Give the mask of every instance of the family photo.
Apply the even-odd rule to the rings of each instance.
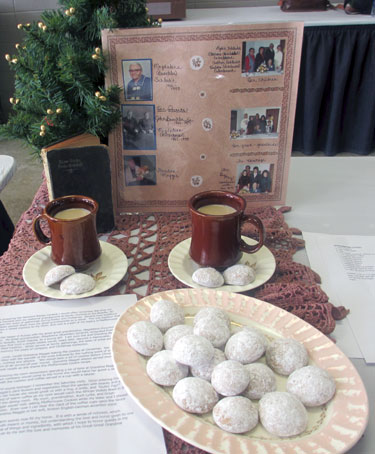
[[[138,156],[124,156],[125,186],[156,185],[156,159],[155,155],[140,155]]]
[[[279,124],[280,108],[256,107],[258,108],[248,108],[233,110],[231,110],[230,129],[230,139],[243,139],[255,137],[258,139],[267,138],[277,138],[279,134]]]
[[[127,101],[132,100],[143,101],[150,101],[153,99],[152,80],[152,59],[140,59],[138,60],[122,60],[122,64],[125,98]]]
[[[262,40],[260,41],[250,41],[242,43],[242,70],[241,72],[243,77],[262,75],[280,75],[283,71],[285,44],[285,40]]]
[[[155,105],[122,105],[122,119],[123,141],[123,149],[128,150],[152,150],[156,149],[155,120]]]
[[[237,182],[235,192],[240,194],[259,193],[268,193],[272,192],[272,177],[274,165],[266,163],[267,164],[247,165],[239,164],[237,167]]]

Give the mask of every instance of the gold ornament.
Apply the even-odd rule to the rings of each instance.
[[[12,96],[9,100],[10,103],[13,104],[14,104],[14,99]]]
[[[92,59],[96,60],[100,58],[99,57],[97,54],[93,54],[92,57]]]
[[[44,24],[42,24],[44,23],[40,21],[39,23],[38,21],[38,27],[41,28],[42,28]]]
[[[71,15],[69,9],[67,9],[66,11],[65,9],[65,13],[68,17],[69,16]]]
[[[15,58],[11,60],[11,63],[15,64],[18,63],[18,59],[16,58]]]
[[[147,21],[150,22],[152,20],[149,18],[147,18]]]
[[[17,27],[20,31],[23,27],[23,24],[21,23],[20,22],[17,26]]]
[[[20,48],[21,47],[19,43],[17,43],[16,42],[15,47],[18,51]]]
[[[47,109],[47,114],[51,115],[52,114],[54,113],[52,109]]]
[[[47,26],[45,25],[43,25],[42,28],[43,31],[46,31],[47,30]]]
[[[100,91],[96,91],[98,92],[95,92],[95,96],[97,97],[101,96],[101,95]]]
[[[101,101],[105,101],[108,99],[106,97],[102,95],[103,96],[99,96],[99,98]]]
[[[72,6],[69,10],[69,11],[72,16],[75,12],[75,8],[73,7]]]
[[[41,137],[44,137],[46,133],[44,132],[46,131],[42,131],[39,133]]]
[[[95,53],[99,55],[101,53],[101,49],[98,47],[96,48],[95,49]]]
[[[57,114],[61,114],[62,113],[62,109],[60,108],[59,107],[56,111]]]
[[[24,25],[27,27],[30,27],[31,25],[32,24],[28,23]]]
[[[45,131],[46,130],[46,126],[45,125],[41,125],[40,127],[41,131]]]
[[[163,23],[162,22],[162,18],[159,18],[158,21],[159,24]]]
[[[5,54],[5,58],[7,61],[11,61],[11,56],[9,54]]]
[[[146,14],[147,13],[148,13],[149,10],[148,7],[145,7]]]
[[[20,99],[16,98],[15,102],[17,105],[20,101]]]

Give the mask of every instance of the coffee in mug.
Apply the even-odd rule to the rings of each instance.
[[[96,201],[89,197],[78,195],[72,195],[54,199],[47,204],[41,215],[34,219],[33,226],[34,234],[40,243],[51,246],[51,258],[54,263],[58,265],[70,265],[77,269],[81,269],[88,266],[99,257],[101,253],[101,249],[96,230],[96,217],[98,210],[98,205]],[[50,238],[43,232],[40,223],[42,219],[47,221],[50,232]]]
[[[192,260],[202,266],[223,269],[235,264],[241,259],[242,252],[253,253],[257,251],[262,247],[265,237],[265,229],[260,219],[253,215],[245,215],[246,201],[239,195],[224,191],[205,191],[192,196],[188,204],[192,221],[192,235],[189,253]],[[248,245],[241,237],[241,227],[244,222],[249,222],[257,228],[259,240],[255,245]]]
[[[203,206],[198,209],[199,212],[204,214],[211,215],[219,216],[234,213],[236,210],[232,207],[228,205],[218,204],[209,204]]]
[[[77,219],[86,216],[91,213],[90,212],[90,211],[84,208],[70,208],[59,211],[53,216],[58,219],[69,220]]]

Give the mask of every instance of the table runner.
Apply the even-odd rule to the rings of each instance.
[[[250,296],[266,301],[291,312],[313,325],[325,334],[329,334],[335,329],[335,321],[344,318],[348,311],[343,307],[334,306],[320,287],[320,277],[308,267],[293,261],[293,255],[299,249],[304,247],[304,241],[297,236],[302,234],[298,229],[288,227],[283,214],[291,210],[290,206],[277,209],[270,207],[262,207],[251,211],[263,221],[266,231],[265,245],[271,250],[276,259],[276,271],[270,280],[263,286],[245,293]],[[103,238],[119,247],[127,256],[129,263],[128,273],[117,285],[107,291],[103,295],[134,293],[139,297],[162,291],[186,287],[168,271],[168,256],[172,248],[191,234],[189,213],[125,215],[117,221],[117,228]],[[47,184],[43,182],[29,208],[20,218],[8,250],[0,259],[0,305],[15,304],[47,300],[47,298],[39,295],[28,288],[23,281],[22,274],[23,267],[28,258],[43,246],[34,237],[32,230],[32,221],[42,210],[48,201]],[[168,453],[178,453],[201,454],[205,452],[190,445],[164,430],[166,444]],[[250,225],[244,225],[243,233],[256,238],[256,230]]]

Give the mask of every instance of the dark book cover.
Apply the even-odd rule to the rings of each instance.
[[[46,172],[47,181],[49,185],[50,198],[56,198],[67,195],[85,195],[92,198],[97,201],[99,205],[99,209],[97,217],[97,229],[98,233],[103,233],[112,230],[114,226],[114,217],[112,197],[111,174],[109,153],[107,147],[102,145],[96,146],[87,146],[72,148],[55,148],[44,151],[43,159]]]

